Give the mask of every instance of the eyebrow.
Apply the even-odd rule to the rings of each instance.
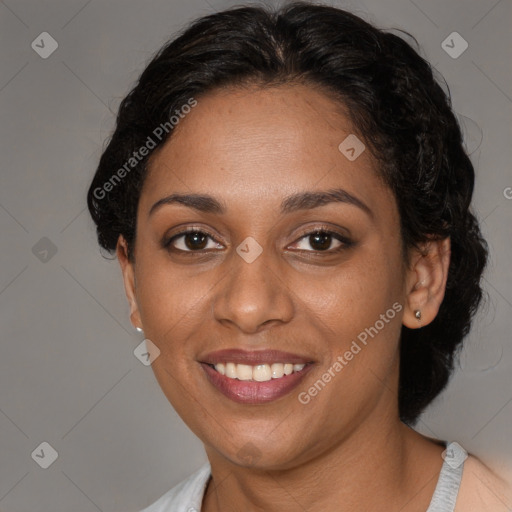
[[[338,188],[324,191],[312,191],[300,192],[287,197],[281,202],[281,214],[289,214],[298,211],[311,209],[331,203],[345,203],[358,207],[372,218],[374,217],[372,210],[361,200],[343,189]],[[221,202],[209,195],[203,194],[180,194],[176,193],[165,197],[155,202],[151,208],[148,215],[152,215],[155,211],[165,205],[174,204],[181,204],[204,213],[225,214],[227,210],[226,206]]]

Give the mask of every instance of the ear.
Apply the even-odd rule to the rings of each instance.
[[[135,280],[134,263],[128,259],[128,246],[124,237],[120,234],[116,248],[116,253],[122,272],[124,283],[125,292],[130,306],[130,319],[133,326],[142,328],[142,323],[140,318],[140,314],[136,298],[136,284]]]
[[[420,250],[414,249],[409,259],[410,263],[406,278],[406,299],[403,323],[406,327],[413,329],[422,327],[429,324],[435,319],[444,298],[450,260],[450,237],[440,240],[433,240],[424,244]],[[416,310],[422,314],[419,320],[415,315]]]

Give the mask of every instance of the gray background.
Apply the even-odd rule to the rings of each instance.
[[[0,114],[1,118],[0,203],[1,248],[0,255],[0,307],[1,329],[0,381],[0,510],[10,512],[55,512],[134,511],[148,505],[205,461],[202,445],[179,419],[159,389],[150,367],[142,365],[132,352],[142,339],[131,327],[117,262],[103,259],[96,244],[94,230],[85,207],[85,194],[105,141],[114,125],[114,112],[154,51],[190,19],[236,4],[221,0],[137,1],[104,0],[42,1],[7,0],[0,2]],[[337,2],[381,26],[403,28],[417,37],[425,55],[445,77],[451,88],[455,110],[459,113],[478,175],[474,205],[493,254],[484,281],[490,302],[479,315],[450,386],[423,417],[417,429],[433,437],[455,440],[500,472],[510,475],[512,464],[512,345],[510,338],[512,307],[511,235],[512,215],[512,188],[511,99],[512,0],[414,0],[368,0],[364,2]],[[30,455],[44,441],[58,451],[58,459],[47,469],[42,469]],[[455,30],[470,44],[459,58],[451,58],[440,44]],[[30,45],[45,30],[59,43],[56,51],[44,60]]]

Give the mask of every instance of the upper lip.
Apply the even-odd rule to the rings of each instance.
[[[304,364],[312,362],[310,358],[287,352],[272,349],[268,350],[248,351],[234,348],[221,350],[209,353],[205,357],[200,359],[200,362],[214,365],[221,363],[232,362],[238,364],[254,365],[280,363]]]

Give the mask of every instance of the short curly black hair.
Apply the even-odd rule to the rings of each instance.
[[[321,88],[347,111],[356,131],[364,140],[379,163],[379,173],[395,195],[400,215],[403,248],[419,247],[428,240],[450,237],[451,255],[446,292],[438,314],[430,324],[419,329],[402,328],[400,346],[399,414],[403,422],[414,425],[422,411],[445,387],[452,371],[456,351],[469,331],[472,319],[482,299],[481,276],[486,264],[488,250],[470,206],[474,185],[474,168],[463,146],[460,127],[452,110],[449,90],[444,92],[431,67],[401,36],[375,27],[354,14],[337,8],[304,2],[294,2],[276,10],[260,6],[241,6],[197,19],[160,50],[146,67],[135,86],[120,104],[115,131],[102,155],[87,196],[89,211],[96,224],[99,244],[112,253],[121,234],[127,240],[129,257],[133,259],[137,206],[149,158],[172,134],[169,117],[200,96],[218,88],[256,85],[263,87],[292,83],[301,83]],[[152,136],[151,150],[138,152],[140,148],[150,146],[148,141],[157,127],[164,127],[158,137]]]

